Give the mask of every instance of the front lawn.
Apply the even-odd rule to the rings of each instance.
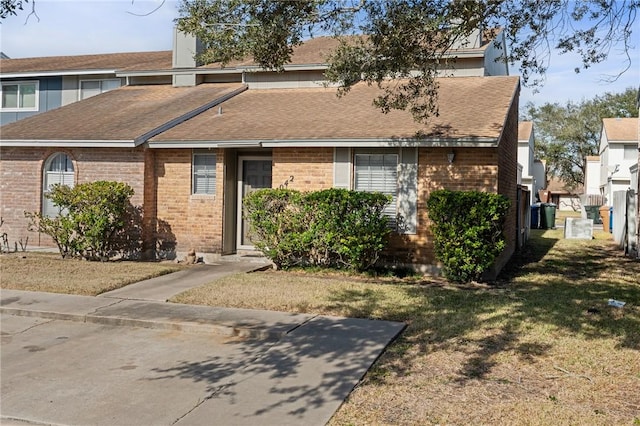
[[[332,425],[389,424],[632,424],[640,422],[640,290],[640,262],[627,259],[613,246],[609,234],[599,233],[594,241],[563,240],[561,230],[534,230],[529,250],[513,263],[503,279],[495,286],[451,286],[435,281],[410,279],[394,282],[364,278],[269,271],[232,276],[176,296],[175,302],[276,310],[404,321],[409,327],[386,351],[332,419]],[[626,301],[623,309],[607,306],[608,298]]]
[[[75,259],[62,259],[58,253],[19,252],[0,255],[0,288],[9,289],[87,295],[95,295],[122,287],[129,284],[180,270],[183,266],[171,263],[121,261],[117,262],[92,262]]]

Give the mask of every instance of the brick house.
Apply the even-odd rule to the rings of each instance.
[[[43,195],[52,183],[61,182],[71,184],[99,180],[125,181],[135,189],[134,203],[144,208],[144,248],[147,255],[181,256],[192,247],[207,260],[252,249],[241,214],[243,195],[256,188],[282,186],[303,191],[335,187],[386,192],[395,198],[386,213],[400,220],[391,240],[390,260],[430,272],[436,264],[425,204],[430,192],[440,188],[504,193],[516,206],[519,79],[495,64],[496,42],[477,40],[458,61],[459,76],[439,78],[439,115],[424,124],[416,123],[408,113],[395,111],[383,115],[371,104],[378,88],[357,84],[346,97],[336,98],[335,89],[323,87],[323,57],[334,41],[330,39],[314,39],[297,49],[284,73],[264,72],[250,62],[236,63],[224,68],[217,64],[202,66],[193,61],[194,41],[186,37],[175,42],[172,63],[165,69],[123,69],[114,73],[129,84],[99,95],[10,123],[0,127],[0,200],[3,229],[13,241],[30,235],[30,245],[50,245],[46,236],[28,233],[23,211],[50,211]],[[516,208],[512,208],[506,223],[507,248],[495,267],[499,271],[516,247]]]

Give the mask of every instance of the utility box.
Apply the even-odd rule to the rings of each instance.
[[[564,238],[569,239],[593,239],[593,219],[566,218],[564,228]]]

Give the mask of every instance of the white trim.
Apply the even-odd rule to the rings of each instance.
[[[68,153],[58,151],[50,154],[44,162],[41,172],[42,172],[41,204],[40,212],[43,216],[50,217],[54,217],[59,215],[59,213],[54,216],[52,212],[47,209],[48,200],[45,196],[49,189],[50,184],[49,179],[50,173],[53,172],[49,170],[54,159],[61,155],[65,156],[71,164],[72,170],[69,172],[55,172],[61,175],[71,176],[73,181],[71,187],[75,186],[76,180],[75,172],[76,172],[73,160]],[[51,207],[55,207],[52,203]]]
[[[16,73],[1,73],[0,76],[2,79],[9,78],[22,78],[58,76],[68,76],[102,74],[115,74],[117,70],[111,69],[102,69],[98,70],[92,70],[78,71],[74,70],[56,71],[39,71]]]
[[[221,148],[258,147],[266,148],[283,147],[325,147],[378,148],[421,147],[497,147],[498,143],[496,138],[475,138],[445,139],[441,138],[425,139],[382,139],[364,138],[362,139],[301,139],[279,140],[239,140],[181,141],[177,140],[159,141],[148,141],[149,148],[185,148],[198,147]]]
[[[40,88],[39,90],[40,80],[17,80],[15,81],[2,81],[0,84],[0,97],[2,93],[4,86],[15,85],[20,86],[22,85],[35,84],[35,98],[34,107],[11,107],[3,108],[0,99],[0,112],[35,112],[39,111],[39,96]],[[19,98],[19,91],[18,93],[18,100]]]
[[[117,89],[117,88],[110,89],[105,91],[102,87],[102,83],[106,81],[117,81],[119,84],[118,88],[122,86],[122,79],[117,77],[112,78],[101,78],[83,79],[79,79],[78,84],[78,95],[77,99],[82,100],[90,98],[92,96],[86,97],[82,97],[82,89],[83,91],[82,84],[85,82],[100,82],[100,92],[93,96]]]
[[[316,139],[266,140],[261,142],[261,146],[266,148],[279,147],[361,147],[365,148],[376,147],[384,148],[417,147],[496,147],[498,144],[498,139],[494,138],[462,138],[458,139],[448,138],[427,138],[423,139],[411,138],[400,138],[396,139],[386,138],[364,138],[362,139]]]
[[[35,139],[21,140],[0,140],[0,146],[7,147],[78,147],[83,148],[87,147],[94,148],[92,147],[123,148],[134,148],[137,146],[134,140],[39,140]]]
[[[193,148],[237,148],[254,147],[258,148],[261,147],[260,141],[230,141],[226,142],[222,141],[150,141],[147,143],[149,148],[160,149]]]
[[[242,245],[242,239],[243,230],[242,223],[243,205],[242,201],[243,197],[243,161],[262,160],[270,160],[273,168],[273,160],[272,156],[266,156],[250,155],[248,156],[238,156],[237,161],[237,208],[236,206],[237,214],[236,239],[236,250],[253,250],[256,248],[252,245]]]

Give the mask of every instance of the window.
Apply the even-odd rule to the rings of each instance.
[[[396,223],[398,195],[398,154],[355,154],[354,181],[354,189],[358,191],[375,192],[380,192],[392,197],[391,203],[385,207],[384,214],[390,218],[390,222],[393,228],[396,228]]]
[[[29,82],[10,82],[2,83],[2,110],[15,111],[38,111],[38,94],[39,82],[35,81],[31,81]]]
[[[193,174],[192,181],[192,193],[196,194],[215,195],[216,191],[216,154],[193,152],[192,169]]]
[[[84,80],[80,82],[80,99],[86,99],[93,96],[115,89],[121,86],[121,82],[120,79],[106,79],[102,80]]]
[[[636,160],[638,157],[638,153],[639,149],[637,145],[624,145],[624,160]]]
[[[50,199],[44,196],[50,191],[53,185],[58,184],[67,185],[73,188],[75,179],[73,164],[70,157],[63,153],[58,153],[51,156],[45,163],[43,193],[43,204],[42,212],[44,216],[53,217],[57,216],[61,213],[59,207],[54,205]]]

